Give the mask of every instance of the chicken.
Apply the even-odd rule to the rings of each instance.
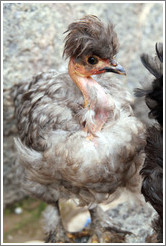
[[[149,70],[149,72],[155,76],[155,79],[148,85],[146,89],[137,89],[135,93],[138,97],[144,96],[147,105],[150,110],[149,117],[156,120],[155,124],[147,128],[146,136],[147,138],[147,143],[145,149],[146,158],[143,167],[140,172],[143,178],[142,188],[142,192],[144,196],[146,201],[150,203],[157,212],[159,217],[153,221],[153,227],[158,235],[158,242],[163,242],[163,45],[159,42],[156,46],[156,51],[157,55],[154,58],[148,55],[144,54],[141,57],[142,62],[145,67]]]
[[[47,242],[71,242],[64,229],[60,214],[59,199],[75,199],[82,206],[88,206],[92,221],[91,226],[92,230],[90,241],[93,241],[93,235],[97,236],[97,242],[103,242],[103,232],[107,230],[116,231],[122,233],[129,233],[122,230],[101,211],[98,204],[117,194],[123,189],[127,189],[136,194],[140,192],[140,180],[139,171],[144,160],[143,149],[145,144],[143,124],[134,116],[132,108],[133,98],[129,92],[117,78],[110,79],[109,75],[103,73],[110,72],[125,75],[125,70],[115,59],[119,47],[117,35],[112,24],[105,26],[96,16],[88,15],[68,26],[63,55],[69,59],[68,73],[59,74],[55,71],[41,73],[34,77],[30,83],[21,83],[15,86],[13,92],[19,137],[15,141],[18,152],[18,156],[21,167],[18,171],[23,177],[22,185],[30,195],[40,199],[53,206],[48,215],[48,220],[46,224]],[[100,78],[98,82],[94,79],[93,75]]]

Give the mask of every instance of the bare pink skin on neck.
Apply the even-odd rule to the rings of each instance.
[[[95,112],[94,121],[89,123],[87,129],[86,130],[92,135],[94,135],[102,129],[108,118],[109,113],[107,109],[108,109],[108,98],[103,88],[93,79],[89,76],[83,74],[83,73],[84,72],[80,73],[80,65],[74,63],[72,59],[71,59],[69,63],[69,74],[71,78],[75,83],[81,91],[84,97],[84,101],[85,101],[84,107],[89,107],[89,110],[94,110]],[[96,95],[94,96],[97,100],[97,106],[96,103],[93,99],[93,97],[90,92],[93,94],[93,90]]]

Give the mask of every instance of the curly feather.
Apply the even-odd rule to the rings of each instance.
[[[110,58],[117,54],[119,46],[118,42],[117,35],[114,30],[113,24],[111,22],[106,28],[102,22],[95,16],[93,15],[89,15],[91,16],[86,16],[83,18],[69,25],[67,31],[64,33],[69,32],[65,39],[66,41],[63,55],[67,57],[65,58],[71,57],[78,58],[82,56],[82,54],[87,55],[94,55],[94,54],[104,59]]]

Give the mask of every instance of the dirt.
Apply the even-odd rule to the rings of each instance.
[[[46,206],[47,205],[42,202],[38,201],[34,199],[28,198],[19,203],[17,203],[11,207],[5,209],[4,214],[4,219],[3,223],[4,229],[4,243],[23,243],[30,240],[44,240],[44,234],[42,228],[42,217],[41,215]],[[15,208],[19,208],[17,207],[22,208],[22,213],[20,214],[16,214],[15,212]]]

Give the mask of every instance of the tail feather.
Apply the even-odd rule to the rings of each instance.
[[[145,148],[145,152],[146,156],[144,164],[142,169],[140,172],[143,178],[142,187],[141,191],[144,196],[146,201],[150,203],[157,212],[158,216],[152,223],[153,229],[157,232],[158,236],[158,242],[162,242],[163,238],[163,128],[163,67],[163,45],[159,42],[156,46],[156,51],[157,55],[154,58],[146,54],[141,55],[141,60],[143,64],[148,70],[152,74],[156,77],[149,85],[149,88],[143,89],[136,89],[134,94],[138,97],[144,96],[147,105],[150,110],[149,117],[155,119],[157,124],[148,128],[146,133],[147,137],[147,144]]]
[[[162,44],[160,44],[162,43],[156,44],[156,50],[157,56],[153,57],[150,56],[146,54],[141,55],[141,60],[143,64],[148,70],[149,72],[155,76],[155,78],[148,86],[148,88],[144,89],[136,88],[134,92],[136,97],[140,97],[144,96],[145,97],[145,101],[147,105],[150,110],[149,115],[149,117],[154,119],[158,121],[158,122],[162,127],[163,123],[163,62],[162,64],[163,58],[163,51]]]

